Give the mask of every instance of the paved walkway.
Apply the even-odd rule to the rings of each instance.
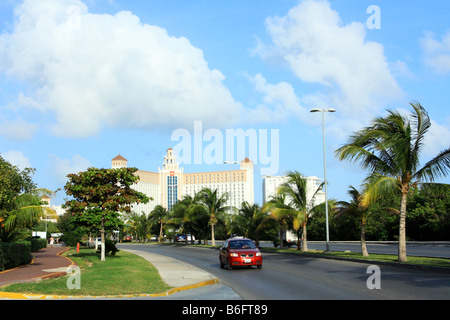
[[[175,259],[161,255],[137,250],[124,250],[141,256],[154,265],[158,270],[164,282],[173,287],[169,292],[159,295],[143,295],[118,297],[116,298],[149,299],[198,299],[202,300],[207,299],[223,299],[232,300],[241,298],[231,288],[219,283],[218,279],[210,273],[191,265]],[[33,263],[13,269],[0,272],[0,299],[58,299],[63,298],[68,299],[75,298],[68,296],[63,297],[53,296],[32,295],[9,293],[2,293],[1,287],[12,283],[33,281],[66,275],[67,268],[73,264],[72,260],[60,255],[69,248],[59,247],[47,247],[37,252],[33,253]],[[100,298],[113,298],[111,297],[97,297]],[[85,297],[88,298],[97,298],[95,297]]]
[[[36,252],[32,253],[33,257],[33,261],[29,264],[12,269],[0,272],[0,287],[8,284],[20,282],[27,282],[65,275],[68,267],[73,264],[73,262],[60,254],[68,249],[68,248],[57,246],[52,248],[50,247],[44,248]]]

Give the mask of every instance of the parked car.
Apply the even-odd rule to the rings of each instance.
[[[174,241],[177,242],[186,242],[186,238],[187,239],[185,234],[177,234],[176,236],[175,234]]]
[[[187,242],[195,241],[195,236],[190,234],[187,234],[186,237]]]
[[[260,251],[253,242],[253,241],[247,238],[232,238],[225,241],[219,251],[219,257],[220,267],[223,268],[231,269],[238,266],[257,266],[258,270],[262,268],[263,259]]]

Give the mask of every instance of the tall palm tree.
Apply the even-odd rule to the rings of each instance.
[[[199,201],[207,210],[209,217],[209,223],[211,226],[211,236],[212,240],[211,240],[213,247],[215,244],[214,228],[218,221],[221,215],[225,214],[228,207],[227,206],[228,196],[228,192],[218,196],[218,189],[212,190],[208,188],[203,188],[199,193]]]
[[[411,103],[413,110],[408,118],[397,111],[388,110],[388,116],[376,118],[370,126],[366,127],[352,135],[349,142],[335,151],[339,160],[347,160],[360,163],[363,168],[369,169],[370,174],[366,181],[367,192],[362,201],[363,206],[367,206],[374,202],[380,195],[395,190],[400,191],[401,197],[399,229],[398,258],[399,262],[406,262],[406,220],[407,198],[411,186],[426,181],[434,182],[438,178],[444,177],[448,174],[450,167],[450,147],[442,151],[420,168],[420,154],[423,148],[425,136],[431,125],[429,116],[425,109],[418,103]]]
[[[360,227],[361,227],[360,232],[361,252],[363,256],[369,256],[367,249],[365,237],[365,227],[367,220],[370,216],[370,212],[367,207],[361,206],[362,195],[357,189],[351,186],[347,193],[351,196],[350,202],[344,201],[337,201],[337,215],[334,217],[338,218],[344,215],[351,215],[356,217],[361,220]]]
[[[277,193],[286,197],[288,208],[286,210],[290,211],[293,217],[293,227],[298,236],[300,228],[302,228],[302,251],[307,251],[307,228],[306,230],[309,212],[308,203],[306,194],[307,190],[307,181],[298,171],[292,171],[287,174],[288,180],[279,187]],[[300,248],[299,238],[297,244],[299,250]]]

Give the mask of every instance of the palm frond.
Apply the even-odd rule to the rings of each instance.
[[[391,193],[398,189],[398,180],[395,178],[385,176],[378,174],[373,174],[366,179],[364,185],[364,193],[360,201],[360,206],[363,208],[367,208],[377,200],[383,195]]]
[[[436,179],[441,177],[445,177],[450,171],[450,148],[449,148],[439,153],[436,157],[429,161],[419,170],[411,178],[421,181],[427,180],[432,182]]]

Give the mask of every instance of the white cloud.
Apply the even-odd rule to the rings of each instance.
[[[117,128],[148,128],[177,127],[191,125],[193,120],[200,120],[209,125],[219,127],[232,124],[237,120],[242,107],[223,84],[224,76],[220,71],[209,68],[201,50],[195,47],[184,37],[173,37],[160,27],[141,23],[138,17],[129,12],[120,12],[114,15],[89,13],[87,6],[80,0],[25,0],[15,11],[17,21],[11,34],[0,34],[0,71],[25,82],[38,89],[26,98],[34,102],[27,107],[51,115],[54,120],[52,132],[58,136],[75,137],[86,137],[98,132],[105,126]],[[222,116],[217,118],[219,111]]]
[[[73,173],[78,173],[87,170],[91,165],[88,159],[84,158],[78,154],[74,155],[71,159],[64,159],[52,154],[49,157],[49,163],[50,173],[54,176],[56,181],[59,185],[67,183],[67,175]]]
[[[13,165],[18,167],[21,171],[22,170],[26,168],[31,168],[30,162],[29,158],[25,157],[25,156],[22,152],[14,150],[10,150],[12,151],[8,151],[1,154],[3,158],[9,162]]]
[[[250,77],[250,82],[253,84],[254,90],[259,96],[260,101],[258,101],[256,108],[246,110],[246,114],[244,117],[248,123],[275,122],[286,121],[293,114],[302,119],[305,119],[306,109],[302,107],[299,99],[295,93],[292,85],[286,82],[281,82],[277,84],[271,84],[260,74],[258,74],[253,77]]]
[[[28,123],[21,118],[12,121],[6,120],[0,123],[0,135],[4,136],[10,140],[17,141],[26,141],[31,139],[38,129],[38,125],[33,123]]]
[[[450,29],[445,34],[441,36],[441,41],[435,39],[435,35],[427,31],[424,36],[420,41],[421,46],[424,53],[424,60],[425,64],[431,67],[436,72],[442,74],[450,74]]]
[[[315,102],[320,104],[312,107],[334,107],[342,116],[355,120],[369,117],[386,107],[387,103],[401,98],[403,94],[391,72],[381,44],[366,40],[366,33],[365,24],[356,22],[343,25],[338,13],[332,9],[329,2],[321,1],[305,0],[290,10],[285,17],[271,17],[266,20],[266,27],[272,41],[272,45],[264,47],[260,42],[254,52],[259,52],[263,59],[268,58],[275,62],[276,55],[284,61],[299,79],[305,83],[321,85],[321,92],[308,94],[300,99],[303,101]]]

